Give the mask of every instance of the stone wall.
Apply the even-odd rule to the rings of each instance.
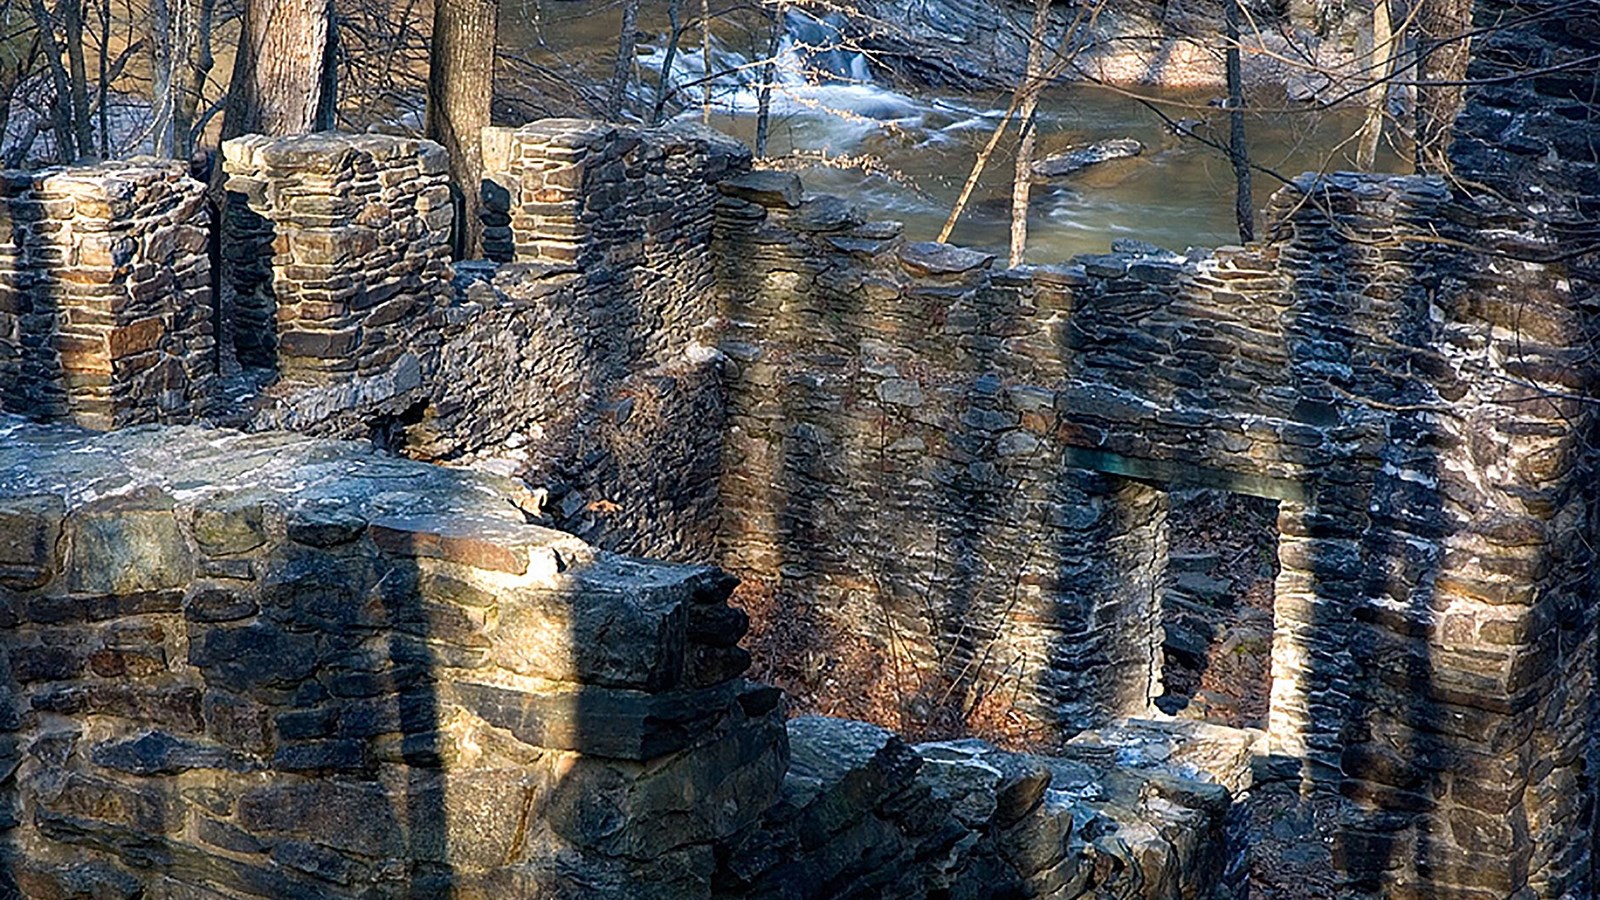
[[[322,385],[382,375],[437,352],[425,337],[438,326],[433,321],[449,302],[449,246],[453,215],[444,149],[430,142],[376,135],[317,134],[275,139],[253,134],[223,144],[230,217],[254,221],[235,233],[234,247],[225,248],[233,304],[233,334],[242,364],[277,370],[286,382]]]
[[[231,188],[248,195],[281,244],[273,274],[240,272],[277,297],[281,327],[302,334],[290,343],[329,350],[336,359],[295,358],[288,344],[272,356],[287,375],[315,369],[316,383],[290,377],[262,392],[245,418],[254,426],[371,438],[410,455],[433,460],[486,460],[509,471],[521,468],[546,495],[545,518],[604,547],[678,559],[706,559],[713,553],[721,410],[717,353],[702,341],[715,314],[710,234],[713,184],[748,165],[748,152],[731,139],[692,126],[645,130],[570,120],[549,120],[517,129],[487,129],[484,191],[490,251],[507,261],[460,263],[448,298],[440,298],[442,234],[429,229],[425,252],[393,261],[374,257],[404,243],[380,239],[373,250],[372,209],[344,172],[352,167],[421,165],[427,178],[384,167],[379,181],[434,228],[442,181],[434,176],[437,147],[394,139],[326,134],[272,141],[254,136],[230,143]],[[358,330],[350,324],[367,300],[343,300],[344,319],[306,321],[331,309],[318,292],[347,280],[362,298],[370,271],[386,271],[407,286],[375,308]],[[373,329],[371,315],[412,300],[419,284],[424,293],[392,327],[405,329],[403,338]],[[247,332],[252,289],[240,288],[240,333]],[[309,273],[298,247],[309,247],[321,268]],[[412,227],[419,219],[397,213],[390,229]],[[331,225],[324,210],[331,202],[346,217]],[[287,296],[304,297],[289,320]]]
[[[727,301],[722,349],[731,361],[723,485],[723,563],[777,594],[769,626],[794,632],[782,642],[823,657],[822,669],[839,687],[824,698],[864,716],[870,708],[848,704],[887,695],[888,707],[875,715],[962,721],[985,703],[1009,703],[1052,732],[1085,728],[1114,715],[1142,713],[1155,694],[1156,596],[1164,558],[1165,505],[1159,494],[1139,484],[1064,466],[1054,392],[1031,370],[1055,364],[1055,353],[1002,347],[1051,338],[1017,292],[993,292],[987,254],[901,244],[894,228],[862,223],[837,197],[803,201],[794,176],[757,173],[725,183],[719,208],[720,274]],[[870,648],[852,655],[850,643],[864,636]]]
[[[105,436],[0,418],[0,893],[34,898],[171,896],[683,898],[973,895],[983,884],[1004,883],[1028,896],[1154,898],[1193,897],[1228,864],[1225,814],[1249,764],[1245,744],[1224,735],[1135,724],[1140,752],[1109,753],[1096,741],[1054,761],[1017,756],[974,742],[913,747],[868,724],[805,718],[785,727],[781,692],[743,679],[745,615],[724,603],[735,582],[721,570],[620,557],[527,522],[528,491],[511,481],[392,458],[362,444],[198,428],[132,429]]]
[[[241,339],[285,375],[235,416],[252,424],[371,438],[413,455],[532,475],[536,491],[491,493],[482,481],[298,439],[161,437],[130,431],[90,444],[56,431],[9,431],[22,460],[57,480],[18,482],[0,534],[11,712],[3,777],[17,877],[61,880],[72,843],[164,878],[244,893],[349,892],[405,876],[528,890],[644,877],[747,894],[782,893],[796,871],[856,879],[840,861],[865,848],[897,874],[961,805],[915,771],[989,751],[916,751],[861,731],[871,765],[813,760],[777,789],[782,752],[772,693],[732,686],[744,663],[721,577],[673,608],[717,610],[700,625],[564,571],[534,585],[519,535],[604,581],[632,565],[525,524],[558,523],[607,546],[667,554],[719,553],[772,600],[763,640],[786,623],[802,641],[780,662],[847,698],[886,698],[896,723],[1021,713],[1058,739],[1129,714],[1157,695],[1167,485],[1213,486],[1280,500],[1269,747],[1253,774],[1307,799],[1331,843],[1307,845],[1342,895],[1493,898],[1592,894],[1600,743],[1595,620],[1593,385],[1596,158],[1584,68],[1596,36],[1551,3],[1482,0],[1481,24],[1513,23],[1480,41],[1453,158],[1461,179],[1339,175],[1302,178],[1274,198],[1267,243],[1178,254],[1133,243],[1062,265],[997,271],[989,254],[915,242],[784,175],[748,172],[745,154],[704,133],[556,121],[486,134],[491,265],[462,266],[447,289],[441,229],[448,217],[434,148],[389,138],[329,136],[233,144],[234,185],[276,253],[274,272],[239,282]],[[174,172],[141,180],[90,174],[69,207],[44,184],[72,173],[13,179],[24,224],[0,349],[7,408],[60,418],[81,390],[92,425],[193,414],[207,394],[204,263],[189,258],[199,194]],[[700,816],[683,846],[591,818],[557,787],[532,785],[553,834],[520,864],[459,855],[447,837],[400,828],[355,847],[310,840],[277,823],[341,805],[345,789],[465,833],[499,833],[435,810],[439,779],[485,777],[492,799],[520,796],[500,775],[553,761],[595,774],[576,795],[622,798],[615,809],[684,811],[644,757],[690,758],[683,735],[702,732],[777,805]],[[528,608],[542,626],[505,644],[562,634],[550,597],[624,596],[626,650],[569,651],[559,673],[502,653],[493,636]],[[229,496],[171,478],[232,460],[266,491],[276,470],[305,493],[211,509]],[[949,835],[983,859],[1016,861],[990,839],[1008,826],[971,814]],[[842,826],[828,784],[849,795],[864,781],[887,786]],[[951,871],[930,864],[907,876],[911,895]],[[762,829],[776,855],[752,861],[747,827]],[[863,681],[843,677],[848,647],[865,648]]]
[[[70,420],[102,430],[145,422],[183,422],[204,414],[213,395],[215,368],[209,261],[205,252],[208,221],[203,204],[203,186],[188,178],[180,166],[148,160],[0,175],[0,409],[16,414]]]
[[[734,582],[718,570],[621,558],[526,521],[527,491],[507,482],[384,456],[363,445],[202,429],[128,430],[104,437],[6,419],[0,448],[0,697],[0,894],[34,897],[101,896],[376,896],[706,896],[715,862],[711,846],[755,822],[773,800],[787,759],[779,692],[739,679],[750,657],[736,646],[746,620],[724,602]]]
[[[837,198],[808,197],[787,177],[762,173],[725,183],[718,216],[728,321],[722,348],[738,362],[730,403],[725,533],[730,565],[796,596],[791,608],[844,620],[834,633],[865,635],[888,658],[944,659],[951,636],[903,624],[924,608],[970,630],[974,595],[1012,618],[1007,648],[1050,631],[1037,610],[1071,608],[1061,583],[1014,575],[1018,540],[994,523],[1019,523],[1024,547],[1070,511],[1094,521],[1093,493],[1042,503],[1027,485],[1081,484],[1080,468],[1163,483],[1211,486],[1281,499],[1269,777],[1290,773],[1337,808],[1330,865],[1347,893],[1500,897],[1587,890],[1594,815],[1583,713],[1593,702],[1592,535],[1586,407],[1594,326],[1579,303],[1586,286],[1558,249],[1571,246],[1581,213],[1560,211],[1545,225],[1494,199],[1451,190],[1442,179],[1341,175],[1302,179],[1274,198],[1270,243],[1180,256],[1136,245],[1062,266],[996,272],[984,253],[903,242],[894,226],[864,222]],[[1050,563],[1091,585],[1097,572],[1159,574],[1161,543],[1134,539],[1152,563],[1093,565],[1097,544],[1072,543]],[[1115,582],[1098,584],[1120,646],[1142,647],[1149,630]],[[1071,670],[1071,662],[1020,658],[994,665],[1024,684]],[[1465,121],[1520,125],[1477,104]],[[1093,643],[1068,640],[1063,656],[1094,658]],[[1563,108],[1489,94],[1508,108]],[[911,497],[942,490],[956,500],[941,506]],[[1559,175],[1592,180],[1592,162]],[[1559,78],[1541,91],[1571,91]]]

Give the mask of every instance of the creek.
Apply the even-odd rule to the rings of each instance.
[[[879,82],[865,56],[842,45],[837,23],[791,12],[787,17],[773,80],[768,153],[801,173],[809,191],[843,195],[869,218],[901,220],[911,240],[931,240],[938,235],[979,153],[1011,102],[1008,93],[975,94],[936,88],[906,89]],[[1054,85],[1043,93],[1036,119],[1041,157],[1094,141],[1133,138],[1145,147],[1137,157],[1111,160],[1066,177],[1035,179],[1029,211],[1028,262],[1058,262],[1077,254],[1105,252],[1116,239],[1134,238],[1172,249],[1236,243],[1232,168],[1225,154],[1197,137],[1226,145],[1229,119],[1211,93],[1145,87],[1120,89],[1079,83]],[[710,86],[710,124],[753,145],[763,67],[765,37],[759,28],[730,17],[714,25],[709,80],[697,30],[686,31],[669,78],[682,118],[698,119],[703,111],[705,84]],[[1319,109],[1282,100],[1282,88],[1260,90],[1246,117],[1251,162],[1288,178],[1306,171],[1351,169],[1354,134],[1362,123],[1360,109]],[[502,12],[502,42],[604,80],[616,51],[617,6],[583,0],[521,0]],[[1011,190],[1016,142],[1014,126],[996,148],[950,240],[956,243],[1003,252],[1009,240]],[[641,19],[634,108],[651,108],[666,56],[665,4],[646,2]],[[1257,170],[1253,196],[1259,210],[1282,181]],[[1407,164],[1391,147],[1383,146],[1376,166],[1381,171],[1406,171]],[[1192,130],[1180,135],[1135,95]]]

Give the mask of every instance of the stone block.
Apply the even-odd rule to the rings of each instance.
[[[68,589],[81,593],[125,595],[182,588],[193,574],[193,559],[173,511],[172,499],[157,492],[146,491],[130,497],[110,498],[74,511],[68,518],[69,556]]]
[[[987,268],[993,263],[995,255],[935,242],[914,242],[903,245],[899,250],[898,257],[901,264],[910,274],[921,276],[953,276]]]
[[[618,759],[647,760],[684,750],[706,739],[722,722],[745,715],[744,706],[772,708],[770,689],[743,682],[730,682],[701,690],[655,693],[596,687],[579,687],[545,690],[536,693],[465,681],[451,685],[444,693],[447,699],[497,727],[505,729],[523,743],[536,747],[565,750]]]
[[[65,512],[64,500],[54,495],[0,499],[0,585],[21,589],[40,587],[52,577],[58,566],[57,548]]]
[[[203,553],[216,556],[235,555],[259,548],[266,540],[263,511],[260,502],[248,500],[231,500],[220,504],[200,508],[195,511],[191,526],[196,542]]]
[[[196,769],[225,770],[235,772],[251,771],[255,767],[248,759],[226,748],[203,744],[156,729],[133,739],[106,742],[96,745],[90,753],[91,760],[100,767],[138,776],[173,775]]]
[[[744,173],[717,183],[717,189],[722,195],[757,204],[764,207],[793,209],[800,206],[803,195],[803,185],[796,174],[765,170]]]

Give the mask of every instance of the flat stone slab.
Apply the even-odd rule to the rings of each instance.
[[[510,479],[390,457],[366,445],[275,433],[250,434],[202,427],[136,428],[105,434],[0,417],[0,583],[29,593],[6,614],[41,623],[99,619],[142,611],[182,609],[190,621],[220,624],[244,621],[260,612],[272,623],[208,630],[190,642],[191,663],[238,687],[297,684],[313,667],[303,629],[339,632],[397,625],[461,649],[460,665],[486,665],[523,681],[518,689],[550,684],[655,692],[704,687],[735,678],[750,662],[737,643],[749,626],[746,614],[726,603],[738,579],[714,567],[650,562],[600,551],[569,534],[529,523],[527,487]],[[37,681],[60,668],[44,648],[25,669]],[[365,599],[382,585],[388,607]]]
[[[1034,174],[1044,177],[1060,177],[1069,175],[1111,160],[1139,156],[1144,150],[1142,143],[1133,139],[1113,139],[1076,146],[1036,161],[1032,167]]]
[[[912,242],[900,247],[899,258],[902,266],[913,275],[930,276],[957,275],[989,267],[996,255],[936,242]]]
[[[700,690],[659,694],[595,687],[527,693],[492,684],[461,682],[448,686],[445,696],[491,725],[507,730],[522,743],[541,748],[567,750],[615,759],[650,760],[694,746],[730,718],[763,716],[779,706],[778,690],[749,682],[736,681]]]
[[[200,522],[199,543],[221,555],[260,544],[261,510],[269,507],[287,520],[289,538],[314,546],[333,546],[369,533],[380,549],[398,556],[432,558],[510,574],[526,574],[537,566],[552,576],[578,563],[592,562],[598,552],[573,536],[531,524],[513,500],[527,490],[509,479],[390,457],[362,444],[275,433],[252,434],[193,426],[132,428],[98,435],[68,426],[34,424],[14,417],[0,417],[0,498],[28,498],[27,507],[50,506],[42,525],[38,515],[17,522],[0,547],[37,548],[39,528],[49,529],[55,503],[95,553],[114,551],[131,564],[126,571],[100,571],[76,576],[83,591],[157,590],[178,585],[188,578],[175,524],[186,512]],[[24,501],[0,499],[11,508]]]
[[[800,207],[803,196],[803,187],[800,178],[796,174],[766,170],[759,170],[742,174],[718,183],[717,188],[724,195],[770,208],[794,209]]]

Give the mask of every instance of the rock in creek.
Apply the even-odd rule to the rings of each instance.
[[[1144,150],[1143,144],[1133,139],[1112,139],[1073,147],[1065,151],[1048,156],[1033,163],[1034,174],[1044,177],[1063,177],[1111,160],[1139,156]]]

